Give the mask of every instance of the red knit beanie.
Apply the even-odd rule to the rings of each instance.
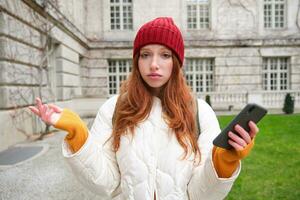
[[[174,23],[172,18],[168,17],[159,17],[143,25],[138,31],[134,41],[133,58],[137,52],[139,52],[140,48],[148,44],[160,44],[164,45],[169,48],[175,53],[181,64],[182,65],[184,58],[184,44],[183,40],[182,35],[179,29]]]

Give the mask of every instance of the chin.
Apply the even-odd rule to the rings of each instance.
[[[148,85],[149,86],[154,89],[158,89],[162,87],[164,85],[162,84],[151,84],[147,83]]]

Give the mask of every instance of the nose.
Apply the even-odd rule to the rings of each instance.
[[[151,66],[151,71],[155,71],[159,69],[158,57],[157,56],[153,56],[153,57],[151,61],[151,65],[150,68]]]

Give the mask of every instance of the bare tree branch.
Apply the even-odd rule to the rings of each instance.
[[[42,18],[39,14],[32,10],[29,14],[34,21],[33,24],[39,24],[39,27],[44,35],[40,33],[39,37],[41,46],[39,50],[42,53],[37,54],[31,50],[26,49],[26,47],[23,48],[19,45],[8,42],[9,60],[20,60],[22,57],[35,62],[37,61],[37,56],[39,56],[38,67],[30,67],[30,70],[26,70],[21,67],[17,67],[17,62],[12,63],[12,67],[8,74],[16,85],[15,89],[9,89],[9,99],[13,108],[10,115],[16,130],[23,134],[29,139],[33,133],[26,130],[24,122],[30,120],[33,122],[33,132],[41,134],[37,139],[42,139],[45,135],[49,133],[49,125],[42,123],[45,125],[45,129],[43,130],[36,126],[37,118],[30,113],[27,109],[21,108],[26,105],[30,105],[34,102],[35,94],[33,86],[37,86],[38,96],[45,102],[49,102],[50,99],[53,99],[54,94],[50,86],[51,82],[48,71],[49,67],[49,59],[51,55],[56,50],[49,48],[52,42],[51,37],[52,30],[55,26],[55,24],[51,23],[49,19]],[[26,36],[25,41],[30,43],[36,40],[38,37],[29,30],[29,34],[23,34]],[[46,11],[50,2],[54,5],[58,5],[57,0],[47,0],[43,2],[43,7]],[[25,29],[18,30],[13,28],[13,24],[8,24],[9,32],[12,34],[18,35],[16,31],[21,31],[26,32]]]

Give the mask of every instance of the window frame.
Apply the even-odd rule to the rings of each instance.
[[[211,13],[211,2],[210,0],[206,0],[206,2],[203,2],[203,0],[187,0],[186,3],[186,27],[188,31],[199,30],[207,30],[211,29],[211,22],[212,18]],[[195,26],[196,27],[191,27],[190,25],[191,23],[189,22],[190,16],[188,15],[192,12],[189,10],[189,6],[195,6],[196,8],[195,12],[196,16],[190,19],[195,19],[196,17]],[[207,8],[207,16],[206,14],[203,18],[199,18],[201,17],[201,13],[204,13],[200,11],[201,6],[206,6]],[[208,22],[205,22],[202,23],[200,19],[202,19],[205,21],[205,19],[208,19]]]
[[[117,30],[133,30],[133,4],[132,0],[109,0],[109,6],[110,26],[110,30],[114,31]],[[132,10],[127,10],[127,12],[124,11],[124,7],[128,8],[126,9],[130,8]],[[116,8],[120,9],[118,11],[114,10],[113,12],[112,9],[112,8],[116,9]],[[117,13],[120,16],[116,17]],[[117,19],[119,19],[119,22],[116,22]],[[128,22],[125,22],[125,18],[126,20]],[[126,14],[126,17],[123,15]],[[114,16],[112,16],[113,14],[114,12]],[[114,20],[114,22],[111,21]]]
[[[120,92],[120,88],[122,81],[126,80],[131,72],[132,68],[132,60],[130,59],[108,59],[108,63],[107,74],[108,74],[107,79],[108,80],[107,85],[108,91],[108,95],[111,96],[118,94]],[[115,62],[115,71],[110,71],[112,68],[111,62]],[[115,77],[115,80],[111,82],[110,77]],[[125,66],[121,65],[121,62],[125,62]],[[111,84],[115,84],[115,87],[111,87]],[[119,70],[124,68],[125,67],[125,70]],[[115,93],[111,92],[114,91]],[[121,68],[119,67],[123,67],[123,68]],[[123,77],[126,76],[125,78]]]
[[[284,2],[280,3],[276,1],[281,1],[279,0],[264,0],[263,3],[263,25],[264,29],[271,30],[281,30],[286,28],[287,26],[288,28],[287,19],[287,8],[288,10],[287,1],[285,0],[281,0]],[[277,16],[279,19],[281,16],[281,15],[276,16],[276,5],[284,5],[283,12],[284,12],[282,16],[283,18],[283,21],[276,21]],[[271,16],[269,16],[270,20],[268,23],[270,24],[270,26],[266,26],[267,23],[266,20],[267,17],[265,11],[265,7],[266,5],[270,5],[271,6],[270,8]],[[283,23],[283,27],[279,26],[276,27],[276,24],[281,24],[279,23]],[[270,2],[265,2],[268,1]],[[280,13],[280,10],[279,11]]]
[[[264,91],[285,91],[290,89],[291,85],[291,59],[292,58],[284,56],[286,57],[263,57],[262,60],[262,87]],[[282,60],[285,60],[285,63],[286,69],[281,69],[281,66],[283,66],[283,64]],[[275,60],[276,60],[276,66],[274,66],[274,61],[273,63],[271,62]],[[281,77],[282,74],[285,74],[285,77]],[[274,67],[276,69],[271,69]],[[287,83],[282,83],[285,81]]]
[[[184,73],[186,80],[187,84],[191,87],[192,91],[197,94],[199,93],[214,92],[215,90],[215,58],[207,57],[203,58],[186,58],[186,60],[184,68]],[[193,77],[191,81],[188,77],[189,76]],[[209,65],[211,68],[211,70],[207,70]],[[201,62],[202,64],[200,65],[196,65]],[[191,72],[186,70],[191,69]],[[199,84],[198,86],[197,84],[197,80]],[[208,77],[211,76],[210,80]],[[189,64],[192,63],[191,65]]]

